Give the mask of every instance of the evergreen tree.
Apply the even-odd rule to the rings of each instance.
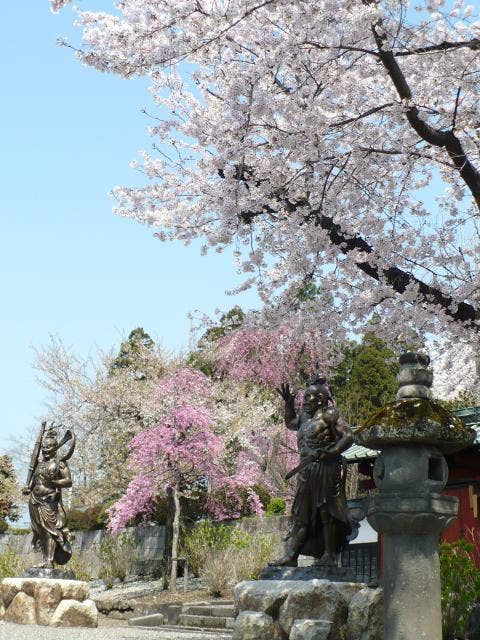
[[[126,341],[122,342],[120,348],[118,356],[114,359],[110,367],[110,374],[120,369],[130,369],[136,373],[138,379],[145,379],[146,375],[144,371],[138,370],[138,366],[142,359],[142,355],[144,351],[151,351],[155,343],[148,333],[146,333],[142,327],[137,327],[131,331]]]
[[[216,344],[218,340],[226,335],[229,331],[239,328],[243,323],[245,314],[239,306],[235,306],[220,317],[219,323],[208,328],[198,341],[196,349],[190,353],[187,359],[187,366],[198,369],[211,378],[215,372],[216,359],[214,353]]]
[[[334,394],[341,412],[346,418],[349,423],[355,426],[363,423],[373,412],[387,403],[395,399],[397,384],[396,376],[398,371],[397,356],[385,343],[372,332],[368,332],[364,336],[360,344],[351,343],[343,347],[343,359],[331,381]]]

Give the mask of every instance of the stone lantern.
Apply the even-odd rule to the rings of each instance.
[[[384,547],[384,616],[386,640],[440,640],[442,636],[438,547],[441,532],[449,526],[457,516],[458,498],[441,494],[447,482],[448,468],[443,454],[460,450],[473,442],[475,435],[464,423],[431,399],[432,371],[429,367],[430,359],[425,353],[407,351],[400,356],[399,388],[396,401],[387,405],[370,417],[366,424],[355,432],[355,441],[359,444],[380,451],[373,468],[374,480],[380,493],[370,499],[367,517],[373,528],[383,535]]]

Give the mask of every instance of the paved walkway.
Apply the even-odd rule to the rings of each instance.
[[[22,625],[0,622],[0,640],[231,640],[231,633],[225,632],[215,632],[190,630],[179,627],[168,627],[144,628],[124,626],[100,626],[96,629],[62,628],[57,628],[28,625]]]

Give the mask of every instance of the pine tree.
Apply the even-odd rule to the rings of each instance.
[[[396,376],[398,371],[397,356],[385,343],[372,332],[368,332],[364,336],[360,344],[351,343],[344,347],[344,356],[342,361],[331,381],[332,386],[340,411],[351,425],[359,425],[377,409],[396,398],[397,383]]]

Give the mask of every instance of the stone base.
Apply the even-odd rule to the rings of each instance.
[[[319,565],[312,565],[301,567],[275,566],[267,566],[260,572],[259,580],[290,580],[303,581],[316,579],[327,580],[334,582],[356,582],[356,578],[354,573],[350,567],[325,566]]]
[[[334,582],[326,580],[267,580],[247,581],[238,584],[235,589],[235,605],[238,615],[233,628],[233,640],[345,640],[383,640],[383,601],[381,589],[372,590],[358,583]]]
[[[22,573],[21,578],[41,578],[59,580],[76,580],[76,574],[71,570],[35,566],[27,569]]]
[[[64,627],[98,627],[98,613],[95,603],[89,599],[89,588],[87,582],[72,580],[22,577],[23,578],[5,578],[0,585],[0,592],[2,605],[0,619],[20,624],[37,624],[45,626]]]

